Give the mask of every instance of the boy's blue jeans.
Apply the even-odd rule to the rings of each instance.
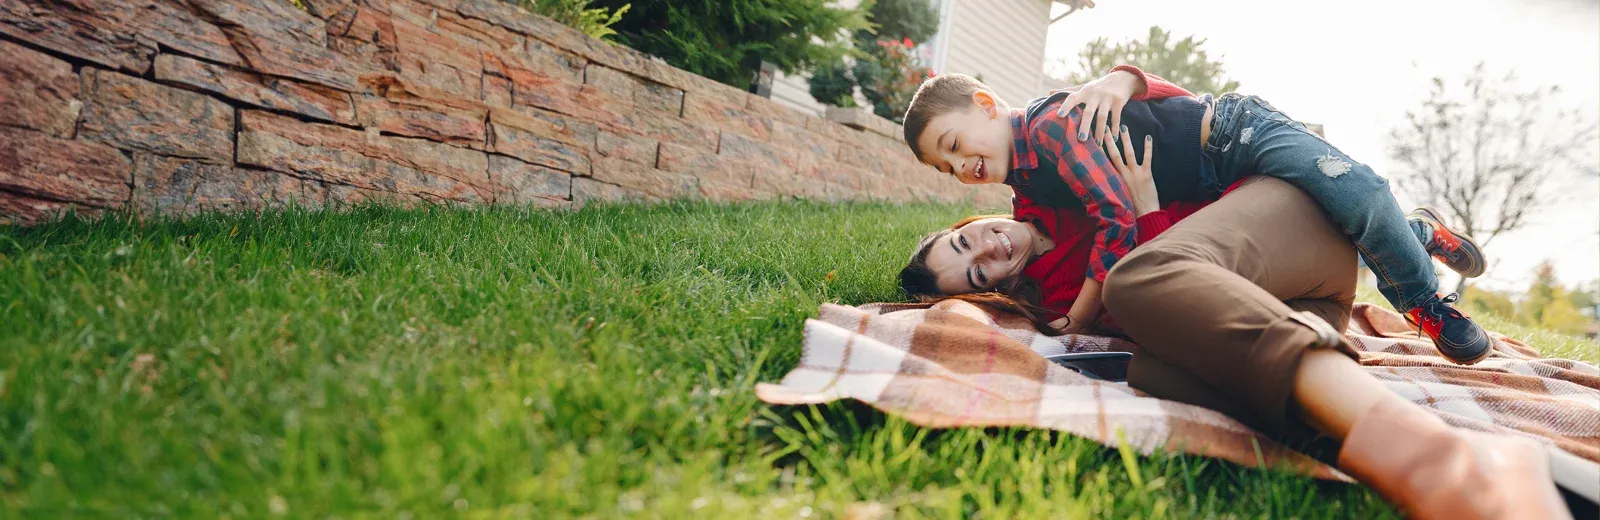
[[[1379,291],[1402,313],[1437,297],[1438,281],[1418,230],[1413,230],[1389,188],[1389,182],[1365,165],[1355,161],[1260,98],[1231,93],[1216,98],[1210,138],[1203,148],[1210,164],[1201,181],[1204,187],[1218,192],[1245,176],[1262,175],[1284,179],[1304,191],[1321,206],[1337,227],[1351,239],[1356,249],[1376,276]]]

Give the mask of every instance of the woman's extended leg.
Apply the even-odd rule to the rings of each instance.
[[[1346,316],[1355,278],[1354,249],[1304,193],[1278,179],[1259,178],[1184,221],[1122,260],[1107,279],[1105,306],[1142,349],[1171,365],[1190,372],[1216,390],[1250,408],[1254,426],[1278,433],[1302,419],[1341,441],[1340,466],[1420,518],[1456,515],[1466,518],[1559,518],[1564,512],[1537,444],[1497,437],[1473,437],[1449,427],[1430,413],[1390,393],[1378,380],[1360,368],[1349,340],[1326,321],[1328,316]],[[1331,302],[1318,312],[1298,311],[1285,303],[1321,299]],[[1129,378],[1135,388],[1148,383]]]

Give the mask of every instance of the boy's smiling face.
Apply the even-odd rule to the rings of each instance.
[[[1008,109],[990,92],[980,90],[972,94],[974,103],[967,109],[950,112],[933,117],[915,144],[921,152],[922,162],[954,177],[964,184],[987,184],[1004,182],[1009,173],[1013,138]]]

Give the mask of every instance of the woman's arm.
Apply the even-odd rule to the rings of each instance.
[[[1080,334],[1088,332],[1094,327],[1102,307],[1101,298],[1101,283],[1091,278],[1087,278],[1077,298],[1073,303],[1067,314],[1070,321],[1063,330],[1066,334]]]

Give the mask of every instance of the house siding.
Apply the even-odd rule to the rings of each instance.
[[[936,35],[930,44],[943,47],[944,55],[932,65],[936,73],[957,72],[982,77],[1003,99],[1012,104],[1020,104],[1045,92],[1044,55],[1052,1],[1048,0],[929,0],[938,8],[949,7],[947,32]],[[776,101],[803,111],[821,114],[824,106],[811,98],[805,76],[780,74],[775,80],[771,97]],[[840,5],[856,5],[860,0],[843,0]]]
[[[979,76],[1006,101],[1015,105],[1042,94],[1044,90],[1044,57],[1051,2],[1047,0],[954,0],[952,4],[950,31],[946,60],[940,73],[960,73]]]

